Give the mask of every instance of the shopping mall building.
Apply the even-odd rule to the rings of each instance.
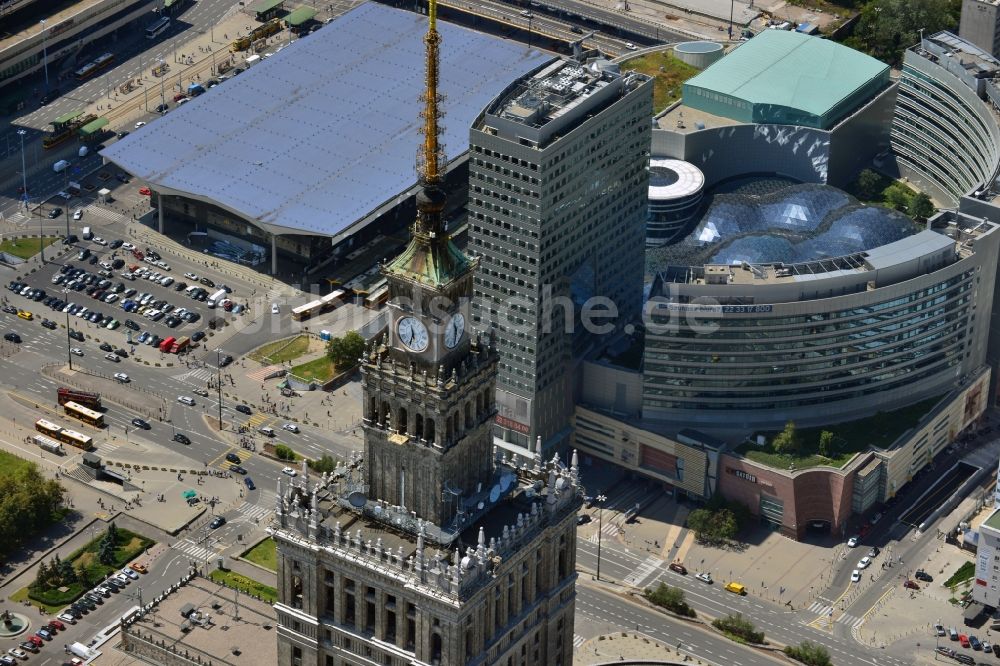
[[[799,34],[774,40],[766,33],[738,48],[686,84],[681,128],[654,130],[653,158],[690,161],[705,175],[705,206],[675,243],[647,251],[647,271],[653,278],[646,309],[645,336],[590,360],[584,369],[584,388],[575,416],[575,445],[588,454],[657,480],[678,494],[702,499],[717,493],[747,505],[763,522],[795,539],[813,530],[842,535],[853,517],[873,512],[978,420],[991,400],[999,337],[989,329],[996,292],[1000,210],[992,205],[997,169],[997,117],[987,73],[998,63],[977,52],[977,69],[953,67],[960,42],[952,35],[934,35],[907,52],[901,79],[894,82],[866,57],[827,41],[818,46]],[[858,147],[885,171],[921,185],[945,211],[921,225],[892,210],[866,205],[833,186],[848,183],[865,163],[847,164],[839,157]],[[740,73],[772,66],[790,88],[820,85],[817,81],[797,82],[784,61],[804,49],[827,48],[831,82],[853,81],[849,98],[824,97],[822,105],[780,111],[799,97],[732,79]],[[832,455],[807,457],[791,467],[760,451],[791,420],[805,439],[832,432]],[[688,151],[694,134],[700,143],[725,134],[727,167],[713,151]],[[771,169],[782,153],[795,155],[797,168]],[[964,165],[964,170],[936,165],[942,161]],[[977,150],[954,149],[967,143]]]

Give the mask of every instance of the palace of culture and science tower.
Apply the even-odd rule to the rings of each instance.
[[[493,444],[494,400],[498,356],[494,342],[467,329],[475,263],[453,245],[442,216],[445,200],[440,171],[438,69],[439,34],[436,29],[436,3],[431,0],[426,45],[427,89],[423,99],[424,140],[418,162],[422,188],[417,197],[418,212],[409,246],[383,269],[390,287],[390,326],[365,351],[361,366],[364,395],[364,450],[332,474],[310,476],[304,464],[300,475],[279,487],[273,533],[278,548],[278,666],[299,666],[476,664],[568,666],[572,661],[575,590],[576,514],[583,497],[575,455],[568,466],[557,458],[514,463],[499,455]]]

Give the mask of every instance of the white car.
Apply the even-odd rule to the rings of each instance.
[[[57,620],[58,619],[67,624],[76,624],[77,620],[71,613],[67,612],[63,612],[57,616]]]
[[[120,361],[119,357],[113,353],[107,353],[104,358],[110,361],[117,363]]]
[[[860,571],[856,569],[852,571],[851,577],[851,581],[852,583],[856,583],[860,581]]]
[[[114,293],[113,293],[106,295],[103,300],[107,303],[113,303],[118,300],[118,294]]]
[[[629,50],[634,51],[638,49],[638,47],[634,44],[630,42],[626,42],[625,47]]]
[[[119,382],[126,383],[130,382],[130,377],[125,373],[119,372],[114,374],[114,378]]]
[[[107,270],[111,270],[113,268],[113,264],[109,261],[101,261],[99,265],[103,268]]]
[[[871,563],[871,558],[867,556],[858,561],[857,567],[859,570],[867,568]]]
[[[138,580],[140,576],[137,572],[128,567],[126,567],[121,570],[121,573],[133,580]]]
[[[138,129],[146,125],[147,124],[143,121],[139,121],[135,123],[134,129]]]
[[[102,238],[101,237],[97,237],[95,236],[91,241],[102,246],[107,246],[108,242]]]
[[[130,584],[132,578],[122,573],[118,573],[113,576],[113,578],[126,585]]]
[[[293,468],[289,467],[284,467],[281,472],[291,477],[293,477],[297,476],[297,473]]]
[[[166,287],[172,285],[174,281],[173,277],[168,276],[161,278],[160,283],[161,285]]]
[[[847,546],[850,548],[854,548],[858,546],[860,542],[860,536],[853,536],[847,540]]]
[[[276,303],[272,303],[271,308],[271,314],[279,314],[280,310],[279,305]]]
[[[18,659],[27,660],[28,656],[27,652],[18,648],[12,648],[8,650],[8,654],[13,657]]]
[[[129,250],[130,251],[135,249],[134,245],[128,242],[124,242],[121,247],[125,250]]]
[[[710,584],[714,583],[710,573],[705,572],[701,572],[696,574],[696,578],[706,583]]]
[[[294,433],[298,433],[301,431],[297,425],[291,423],[287,423],[282,426],[282,429]]]
[[[188,396],[178,396],[177,401],[181,403],[189,406],[193,406],[196,404],[194,399]]]
[[[166,271],[170,271],[171,267],[165,262],[161,260],[155,262],[155,265]]]
[[[200,279],[198,275],[193,273],[194,272],[186,272],[184,275],[185,278],[193,281],[197,281]]]
[[[75,347],[74,347],[69,351],[73,354],[79,356],[84,356],[84,353],[82,349]]]
[[[76,220],[80,220],[82,217],[83,213],[82,209],[76,209],[73,215],[73,219]]]

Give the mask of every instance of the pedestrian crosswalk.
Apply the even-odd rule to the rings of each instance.
[[[207,560],[217,553],[212,550],[199,545],[193,542],[189,539],[183,539],[173,544],[173,548],[179,550],[193,559],[201,561]]]
[[[258,521],[264,519],[272,513],[271,509],[246,502],[245,502],[237,508],[237,512],[249,519]]]
[[[810,622],[820,621],[820,623],[826,622],[832,619],[833,623],[846,625],[853,627],[860,627],[864,622],[864,618],[859,617],[848,613],[837,613],[832,606],[818,601],[809,606],[808,611],[814,613],[819,617]]]
[[[29,218],[23,211],[19,210],[14,213],[6,217],[4,221],[10,224],[13,224],[22,227],[26,225],[29,219]]]
[[[84,217],[96,217],[115,222],[119,222],[128,219],[127,217],[115,211],[109,210],[92,204],[84,208]]]
[[[586,640],[586,638],[578,634],[574,634],[573,640],[573,644],[574,648],[579,648]]]
[[[191,381],[197,384],[202,385],[209,380],[216,376],[216,372],[208,368],[196,368],[174,376],[174,378],[182,382]]]
[[[273,417],[265,413],[260,412],[256,412],[247,420],[246,425],[252,428],[256,428],[271,420]]]
[[[663,563],[663,560],[649,555],[633,572],[624,578],[624,584],[642,588],[643,584],[652,574],[658,570]]]

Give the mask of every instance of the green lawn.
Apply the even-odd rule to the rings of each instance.
[[[19,239],[7,239],[0,242],[0,251],[6,252],[22,259],[27,259],[38,253],[40,249],[39,238],[21,238]],[[57,241],[59,237],[43,237],[41,240],[45,247],[47,247]]]
[[[33,463],[13,455],[7,452],[0,450],[0,482],[4,482],[8,479],[16,476],[20,473],[29,469],[33,466]]]
[[[955,572],[955,573],[944,582],[944,587],[951,587],[952,585],[956,585],[972,578],[975,574],[975,564],[972,562],[964,562]]]
[[[328,381],[334,377],[334,367],[332,362],[325,355],[312,361],[291,368],[290,374],[308,381],[311,380],[322,383]]]
[[[62,604],[54,605],[48,604],[29,598],[29,587],[24,587],[9,596],[9,601],[20,603],[28,600],[34,606],[40,608],[48,615],[55,615],[63,611],[64,608],[69,605],[69,602]]]
[[[761,448],[752,442],[746,442],[737,448],[735,452],[753,461],[779,469],[788,469],[793,463],[796,469],[800,469],[824,465],[843,467],[855,454],[872,448],[888,448],[907,430],[915,426],[940,400],[940,396],[888,413],[878,413],[865,419],[815,428],[800,429],[798,433],[803,448],[795,455],[776,452],[771,445],[777,432],[762,433],[767,439],[767,444]],[[819,436],[824,429],[834,434],[832,457],[826,457],[818,453]]]
[[[243,554],[243,558],[260,566],[272,571],[276,571],[277,565],[276,544],[272,537],[268,537]]]
[[[215,582],[224,584],[231,588],[239,589],[240,591],[258,596],[266,602],[272,603],[277,601],[277,589],[263,584],[250,578],[228,570],[216,569],[210,573],[210,579]]]
[[[285,339],[266,344],[250,353],[249,358],[264,363],[276,364],[294,360],[308,351],[309,347],[309,336],[301,335],[291,340]]]
[[[674,57],[670,51],[666,51],[640,56],[626,61],[621,64],[621,70],[634,70],[654,77],[653,103],[654,107],[653,112],[658,113],[674,102],[681,98],[682,90],[682,85],[685,81],[699,73],[698,69]]]

